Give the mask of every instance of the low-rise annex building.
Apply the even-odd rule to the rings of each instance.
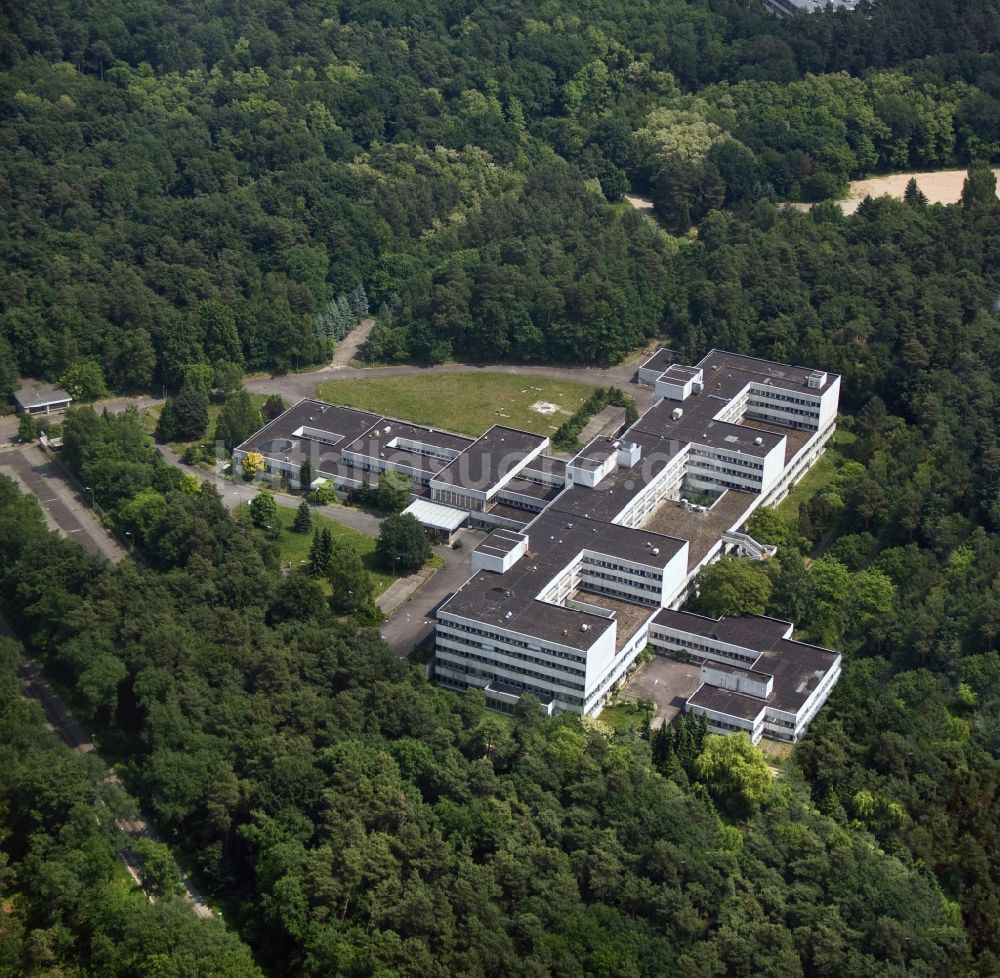
[[[26,415],[44,415],[64,410],[72,404],[73,398],[66,390],[56,385],[32,379],[22,379],[12,396],[19,414]]]
[[[756,559],[774,552],[741,530],[757,506],[777,504],[820,455],[835,429],[841,378],[832,374],[714,350],[695,365],[681,364],[670,350],[660,349],[639,366],[638,381],[654,388],[658,401],[618,438],[596,438],[567,463],[546,454],[548,438],[497,425],[476,439],[312,400],[301,401],[234,451],[234,468],[249,451],[261,452],[270,474],[297,486],[301,462],[309,456],[314,476],[347,493],[390,469],[411,476],[416,514],[427,513],[428,528],[453,530],[463,523],[493,531],[471,555],[471,578],[438,608],[433,672],[438,683],[456,689],[482,687],[492,707],[509,711],[524,692],[535,694],[549,712],[597,713],[644,648],[699,661],[703,680],[686,707],[707,717],[712,731],[745,730],[755,742],[762,736],[797,740],[840,676],[840,656],[791,640],[792,624],[752,618],[722,619],[706,640],[701,618],[677,612],[702,566],[733,550]]]

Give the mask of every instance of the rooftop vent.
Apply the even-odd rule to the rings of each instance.
[[[754,439],[754,444],[759,446],[763,444],[763,438],[759,436]]]
[[[652,553],[654,556],[659,555],[659,551],[660,552],[658,547],[654,547],[652,550]]]
[[[582,623],[581,626],[581,632],[586,632],[588,631],[590,626],[586,623]]]

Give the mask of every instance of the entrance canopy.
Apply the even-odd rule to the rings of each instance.
[[[404,510],[404,514],[412,515],[424,526],[436,530],[452,533],[465,523],[468,518],[468,512],[440,504],[424,499],[418,499]]]

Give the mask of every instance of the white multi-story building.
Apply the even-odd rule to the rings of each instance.
[[[828,8],[852,10],[856,8],[858,0],[763,0],[765,9],[779,16],[791,16],[798,13],[814,13]]]
[[[743,729],[756,741],[761,735],[796,740],[839,677],[839,655],[792,641],[790,623],[747,617],[710,622],[677,611],[701,567],[731,549],[758,558],[774,551],[740,531],[757,506],[776,504],[819,456],[835,428],[841,378],[816,370],[789,366],[715,350],[691,367],[677,362],[672,352],[661,349],[639,366],[638,380],[656,392],[656,404],[616,439],[596,438],[567,463],[545,454],[549,439],[499,425],[475,439],[311,400],[302,401],[235,450],[234,466],[251,450],[263,454],[270,473],[297,485],[302,459],[311,457],[313,475],[347,492],[393,469],[412,478],[415,501],[410,510],[430,528],[450,532],[464,523],[493,531],[471,556],[471,578],[438,608],[434,672],[437,681],[452,688],[482,687],[494,708],[509,709],[528,691],[550,710],[596,714],[646,645],[661,653],[686,656],[700,662],[702,682],[687,707],[706,716],[713,731]]]
[[[639,367],[639,381],[655,388],[657,403],[617,439],[599,439],[586,446],[565,468],[565,487],[535,518],[516,530],[495,531],[472,555],[473,577],[439,608],[434,672],[439,682],[454,688],[482,687],[493,706],[509,709],[525,691],[538,696],[548,709],[596,713],[645,646],[700,662],[702,683],[688,702],[688,710],[706,715],[713,731],[745,730],[755,743],[761,736],[797,740],[840,676],[840,656],[791,640],[791,624],[756,618],[737,618],[708,623],[729,642],[700,636],[701,618],[676,611],[701,567],[731,548],[760,557],[774,551],[739,531],[757,506],[776,503],[819,456],[835,428],[840,377],[713,350],[695,367],[676,363],[670,351],[660,350]],[[695,637],[672,643],[664,615]],[[693,645],[719,645],[718,653],[695,653]],[[684,494],[703,499],[691,505]]]

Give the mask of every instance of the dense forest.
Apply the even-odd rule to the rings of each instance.
[[[1000,151],[1000,71],[994,50],[1000,31],[995,0],[886,0],[859,10],[780,20],[738,0],[566,3],[260,2],[188,4],[26,1],[0,9],[0,392],[19,374],[68,379],[83,393],[180,388],[189,363],[287,370],[322,360],[338,332],[332,325],[360,286],[380,320],[368,353],[376,359],[614,361],[669,326],[677,298],[676,241],[617,202],[628,187],[651,195],[664,226],[684,233],[714,207],[742,211],[766,199],[827,196],[869,170],[965,163]]]
[[[382,360],[613,361],[660,333],[693,360],[713,345],[843,373],[844,432],[826,460],[833,474],[794,516],[760,513],[752,531],[781,548],[767,568],[723,561],[705,573],[702,611],[762,611],[801,622],[801,636],[845,650],[844,678],[777,780],[739,738],[715,739],[688,721],[656,734],[567,717],[542,720],[526,701],[512,721],[488,712],[480,695],[441,692],[338,608],[307,573],[282,576],[274,545],[197,480],[164,465],[136,418],[75,411],[65,423],[66,463],[92,486],[111,523],[134,538],[143,560],[109,567],[46,531],[40,507],[0,478],[0,607],[116,758],[126,781],[268,974],[295,976],[890,976],[986,976],[1000,973],[1000,356],[1000,208],[989,168],[973,164],[959,206],[929,206],[919,195],[865,202],[851,218],[826,201],[806,215],[777,206],[781,198],[825,198],[867,171],[966,164],[999,155],[1000,138],[1000,6],[993,0],[893,0],[780,21],[739,0],[588,3],[259,2],[25,2],[0,8],[0,392],[20,373],[131,392],[318,362],[350,321],[376,314],[369,355]],[[219,974],[254,975],[255,966],[231,933],[204,930],[169,898],[153,905],[124,886],[110,829],[102,829],[86,763],[60,749],[17,697],[9,643],[0,661],[0,968],[25,976],[60,967],[88,974],[192,975],[191,947],[213,948]],[[629,187],[653,197],[660,226],[620,202]]]
[[[331,621],[328,610],[298,608],[292,618],[270,625],[283,583],[235,530],[170,571],[145,571],[128,561],[112,569],[47,531],[38,505],[0,478],[0,592],[6,612],[60,682],[78,690],[78,707],[126,758],[127,776],[168,838],[194,863],[269,973],[289,975],[603,975],[888,976],[969,974],[973,960],[953,898],[903,845],[889,853],[860,822],[817,810],[801,776],[778,783],[746,742],[682,725],[674,738],[647,738],[569,716],[548,721],[526,700],[512,722],[487,711],[479,691],[459,697],[427,685],[420,670],[392,655],[375,633]],[[102,922],[100,908],[87,903],[58,922],[66,961]],[[24,886],[49,885],[41,866],[15,851],[12,866]],[[43,762],[30,753],[17,757],[27,793]],[[74,866],[89,843],[69,832],[60,839]],[[189,975],[180,961],[163,961],[156,975]]]
[[[4,976],[73,974],[85,978],[134,978],[140,976],[216,975],[220,978],[261,978],[246,947],[217,920],[200,921],[180,899],[161,891],[154,903],[133,889],[118,858],[124,841],[110,817],[115,799],[98,785],[91,757],[74,755],[44,728],[39,708],[24,702],[15,668],[20,652],[16,642],[0,637],[0,902],[0,971]],[[10,497],[4,497],[4,519],[9,516]]]

